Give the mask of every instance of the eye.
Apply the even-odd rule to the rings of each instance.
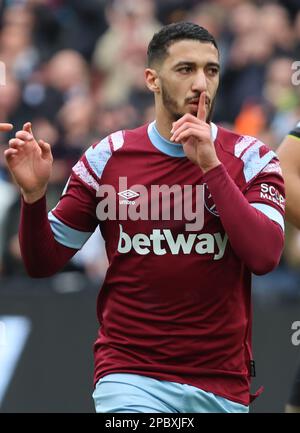
[[[212,76],[216,76],[218,74],[219,70],[217,67],[209,67],[207,70],[209,75]]]
[[[192,67],[190,66],[183,66],[179,68],[178,67],[178,72],[185,74],[187,74],[191,72],[192,72]]]

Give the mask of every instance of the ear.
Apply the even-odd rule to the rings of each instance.
[[[145,79],[148,89],[154,93],[159,93],[160,91],[160,80],[156,71],[156,70],[148,68],[146,69],[145,70]]]

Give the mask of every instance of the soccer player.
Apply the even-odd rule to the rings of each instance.
[[[277,152],[279,156],[283,172],[285,182],[287,203],[286,201],[286,218],[300,230],[300,121],[296,126],[284,139],[280,145]],[[285,408],[285,412],[300,412],[300,366],[299,364],[295,377],[289,398]]]
[[[148,48],[148,66],[145,70],[146,85],[153,92],[155,103],[155,120],[134,130],[116,131],[89,148],[74,167],[58,205],[47,215],[45,195],[52,164],[50,144],[34,139],[29,121],[16,135],[5,152],[7,164],[22,191],[22,206],[20,228],[20,242],[23,259],[29,274],[34,277],[49,276],[58,271],[83,245],[99,224],[105,240],[109,266],[97,303],[99,334],[94,346],[95,366],[95,389],[93,395],[97,412],[158,412],[165,413],[188,412],[248,412],[250,403],[256,395],[250,395],[250,381],[255,372],[251,343],[251,273],[264,274],[277,267],[282,251],[284,240],[284,186],[276,154],[260,141],[250,136],[241,136],[214,124],[211,120],[220,74],[219,53],[215,39],[207,30],[193,23],[176,23],[164,27],[153,36]]]

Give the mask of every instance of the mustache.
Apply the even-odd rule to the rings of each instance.
[[[196,95],[195,95],[192,97],[186,98],[185,101],[187,103],[198,103],[200,98],[200,94]],[[207,103],[209,107],[211,104],[211,100],[207,95],[205,99],[206,105]]]

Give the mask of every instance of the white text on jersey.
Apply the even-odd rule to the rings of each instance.
[[[128,253],[133,249],[138,255],[146,255],[152,253],[156,255],[165,255],[170,251],[172,255],[177,255],[181,253],[191,255],[193,248],[198,255],[209,254],[213,254],[213,259],[218,260],[222,259],[224,255],[228,239],[226,234],[222,237],[221,233],[179,234],[174,238],[170,229],[153,229],[150,236],[142,233],[137,233],[131,238],[123,229],[122,225],[120,223],[120,235],[118,245],[118,252],[124,254]]]

